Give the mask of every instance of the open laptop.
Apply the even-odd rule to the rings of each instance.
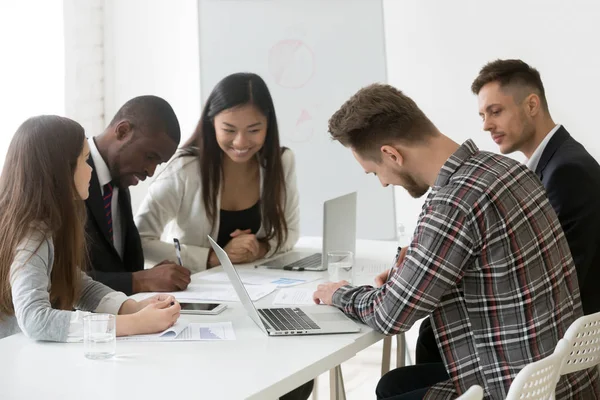
[[[240,300],[251,318],[262,331],[271,336],[296,335],[309,335],[359,332],[360,328],[357,324],[336,308],[329,306],[274,308],[256,308],[225,251],[208,235],[209,241]]]
[[[327,270],[327,257],[322,256],[332,251],[350,251],[355,255],[356,237],[356,209],[357,193],[354,192],[332,199],[325,201],[323,208],[323,237],[322,252],[318,253],[295,251],[291,251],[271,260],[265,261],[258,266],[264,266],[272,268],[297,271],[310,270],[316,271]]]

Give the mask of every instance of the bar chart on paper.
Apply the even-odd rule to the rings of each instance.
[[[223,322],[221,323],[192,323],[188,326],[187,330],[182,333],[196,338],[196,340],[235,340],[235,333],[231,322]]]
[[[199,330],[201,340],[224,340],[225,336],[222,327],[200,327]]]
[[[155,341],[202,341],[207,340],[211,341],[218,340],[235,340],[236,336],[231,322],[199,323],[190,323],[184,319],[180,319],[175,325],[160,333],[154,334],[125,336],[117,339],[119,341],[136,341],[140,342]]]

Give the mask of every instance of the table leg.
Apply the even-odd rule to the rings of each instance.
[[[342,372],[340,364],[334,368],[330,370],[330,400],[346,400],[345,390],[344,385]]]
[[[397,347],[396,352],[396,368],[403,367],[407,364],[405,363],[406,357],[406,340],[405,335],[406,334],[403,333],[396,335],[396,343]]]
[[[337,365],[336,369],[338,377],[338,396],[340,400],[346,400],[345,386],[344,383],[341,365]]]
[[[329,371],[330,380],[329,378],[330,394],[330,400],[337,400],[337,391],[338,387],[336,379],[336,372],[335,368],[334,368]]]
[[[382,360],[381,367],[381,376],[382,376],[390,370],[391,354],[391,345],[392,337],[390,336],[386,336],[383,340]]]

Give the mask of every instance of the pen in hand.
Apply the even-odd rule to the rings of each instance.
[[[398,262],[400,261],[400,257],[402,249],[401,245],[397,247],[397,252],[394,261],[394,265],[389,269],[387,277],[386,282],[389,281],[390,278],[395,268],[396,269],[398,266]]]
[[[173,239],[173,240],[177,258],[178,262],[180,266],[183,266],[181,258],[181,254],[180,243],[178,239],[176,238]]]
[[[401,261],[400,257],[402,251],[402,247],[398,246],[396,255],[395,257],[393,266],[389,269],[388,268],[387,274],[385,278],[385,281],[381,280],[384,278],[380,275],[383,275],[383,273],[377,276],[376,281],[376,282],[379,281],[378,285],[381,286],[388,282],[390,278],[394,272],[398,267],[399,261]]]

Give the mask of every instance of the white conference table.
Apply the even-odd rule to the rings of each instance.
[[[381,340],[384,336],[361,324],[361,332],[352,334],[276,337],[267,337],[250,319],[240,303],[228,303],[227,309],[217,316],[184,316],[193,322],[205,322],[232,321],[237,340],[231,341],[159,342],[117,342],[117,356],[108,360],[90,360],[83,357],[83,344],[37,342],[19,334],[0,340],[0,396],[3,400],[24,399],[142,399],[147,400],[182,399],[275,399],[353,357],[358,352]],[[395,242],[359,240],[357,244],[357,266],[369,262],[377,269],[390,264],[395,254]],[[320,249],[320,238],[301,238],[296,249]],[[262,307],[271,305],[276,294],[272,293],[255,304]],[[322,280],[304,284],[313,288],[328,277],[324,271]],[[213,273],[221,267],[193,275],[194,282],[203,274]],[[281,272],[259,268],[253,270],[276,275]],[[253,268],[248,265],[237,268]]]

